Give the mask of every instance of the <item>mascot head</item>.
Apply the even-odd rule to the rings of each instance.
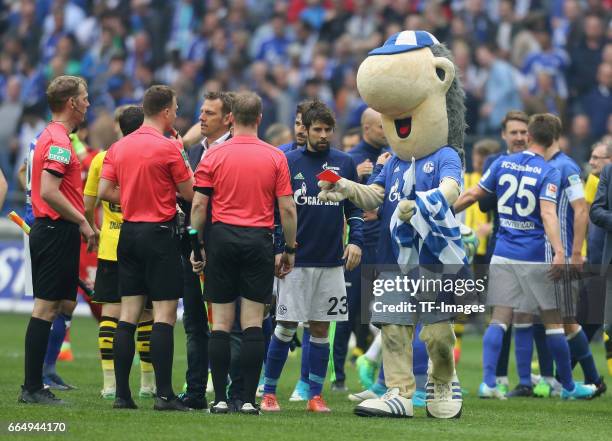
[[[409,161],[413,158],[418,159],[429,155],[444,146],[449,145],[458,151],[459,155],[463,159],[463,141],[465,129],[465,116],[464,93],[460,83],[450,51],[431,34],[424,31],[404,31],[395,34],[388,39],[382,47],[372,50],[360,66],[357,75],[357,86],[362,97],[368,105],[382,114],[383,130],[390,145],[397,156],[402,160]]]

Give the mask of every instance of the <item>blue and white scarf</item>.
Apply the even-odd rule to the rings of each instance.
[[[401,193],[403,199],[410,199],[415,201],[415,212],[409,223],[399,220],[399,203],[393,214],[390,223],[391,237],[395,240],[399,248],[398,265],[419,265],[419,255],[422,249],[426,248],[443,264],[450,264],[467,265],[468,262],[461,239],[460,224],[455,218],[448,203],[440,191],[436,189],[420,192],[415,191],[416,178],[414,157],[411,166],[405,173],[403,177],[404,183]]]

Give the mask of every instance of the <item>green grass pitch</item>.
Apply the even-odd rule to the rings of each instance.
[[[98,398],[102,378],[97,353],[97,326],[92,318],[77,317],[73,320],[72,337],[75,362],[60,362],[57,369],[66,379],[78,386],[79,390],[57,394],[70,403],[62,408],[20,405],[15,401],[23,378],[23,340],[28,318],[24,315],[0,314],[0,321],[0,439],[117,440],[247,440],[339,440],[484,440],[612,440],[612,390],[607,396],[588,402],[563,402],[558,399],[516,399],[503,402],[477,399],[476,394],[481,375],[481,341],[476,335],[464,338],[464,348],[458,371],[462,386],[470,392],[464,399],[463,417],[458,420],[445,421],[426,418],[424,409],[415,409],[415,418],[401,420],[362,418],[352,415],[353,404],[348,401],[345,394],[331,393],[326,383],[324,395],[333,413],[326,415],[306,414],[303,403],[289,403],[288,398],[299,373],[299,357],[291,355],[279,384],[279,400],[283,410],[280,414],[259,416],[225,415],[212,415],[197,411],[185,414],[156,412],[152,410],[152,400],[136,399],[140,409],[135,411],[117,411],[112,409],[112,402]],[[67,428],[66,433],[26,434],[7,433],[8,422],[38,422],[64,422]],[[183,328],[180,322],[175,332],[174,385],[176,392],[182,387],[186,363]],[[598,366],[609,382],[601,343],[593,347]],[[347,365],[348,385],[352,392],[360,390],[354,369]],[[132,372],[132,390],[137,390],[139,370],[136,365]],[[575,375],[581,379],[578,368]]]

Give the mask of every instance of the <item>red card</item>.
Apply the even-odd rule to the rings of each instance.
[[[315,176],[321,181],[325,181],[333,183],[335,183],[341,179],[341,178],[338,174],[331,170],[327,169]]]

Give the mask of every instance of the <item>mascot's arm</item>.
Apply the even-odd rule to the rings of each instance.
[[[438,189],[442,194],[450,206],[452,206],[458,198],[460,193],[460,186],[453,178],[443,178]],[[405,200],[400,201],[398,205],[399,213],[398,215],[399,219],[408,223],[414,214],[415,200]]]
[[[319,181],[319,186],[322,190],[317,197],[322,201],[340,202],[345,199],[349,199],[356,206],[365,210],[371,210],[375,209],[381,205],[384,199],[385,189],[381,186],[377,184],[367,185],[359,184],[348,179],[343,178],[334,184],[326,181]]]

